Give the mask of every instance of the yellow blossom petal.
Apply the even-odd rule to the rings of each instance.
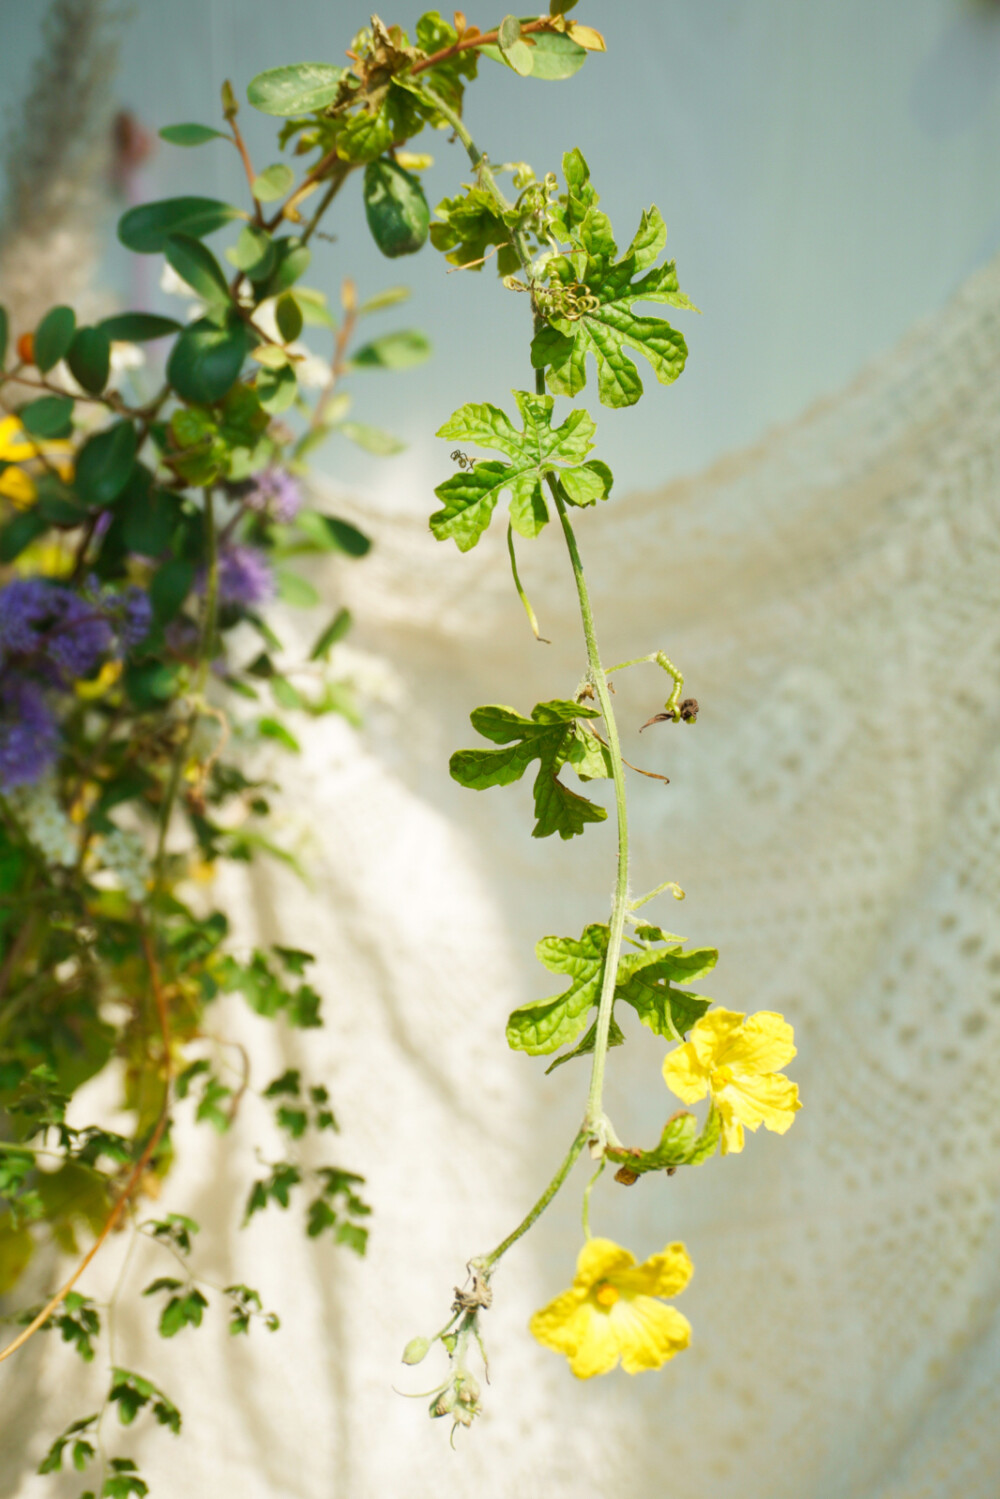
[[[746,1017],[742,1012],[733,1012],[720,1007],[713,1009],[697,1021],[691,1031],[689,1044],[693,1046],[699,1062],[704,1069],[711,1070],[719,1064],[719,1055],[733,1036],[740,1028]]]
[[[625,1296],[641,1294],[647,1296],[671,1297],[680,1293],[687,1285],[693,1272],[692,1263],[683,1244],[676,1242],[670,1244],[660,1253],[651,1257],[636,1267],[616,1274],[612,1280]]]
[[[713,1100],[721,1121],[721,1154],[739,1153],[743,1150],[745,1141],[743,1126],[736,1115],[730,1099],[723,1094]]]
[[[581,1250],[574,1285],[531,1318],[530,1330],[540,1343],[567,1356],[574,1376],[585,1379],[610,1371],[620,1360],[629,1374],[659,1367],[689,1344],[691,1329],[685,1318],[653,1297],[674,1294],[685,1287],[693,1270],[683,1244],[673,1243],[638,1267],[631,1253],[607,1239],[590,1239]]]
[[[15,463],[25,461],[38,456],[38,447],[26,437],[22,423],[13,414],[0,419],[0,460]]]
[[[621,1272],[636,1265],[635,1258],[630,1252],[608,1239],[598,1237],[587,1240],[578,1256],[574,1288],[578,1291],[586,1291],[599,1280],[608,1279],[617,1280]]]
[[[586,1300],[586,1293],[571,1289],[558,1296],[544,1308],[533,1315],[529,1324],[530,1332],[542,1343],[558,1352],[569,1354],[574,1354],[581,1338],[583,1324],[577,1327],[576,1315]]]
[[[617,1365],[620,1354],[619,1339],[612,1319],[614,1313],[600,1309],[589,1300],[581,1306],[573,1318],[572,1327],[577,1339],[575,1349],[568,1353],[571,1372],[578,1378],[585,1379],[609,1372]]]
[[[762,1122],[768,1129],[778,1133],[785,1133],[793,1122],[794,1114],[801,1108],[797,1085],[781,1074],[745,1075],[735,1069],[725,1069],[718,1075],[725,1081],[717,1096],[720,1106],[724,1100],[742,1124],[755,1131]]]
[[[624,1371],[630,1374],[658,1368],[690,1344],[691,1326],[687,1319],[675,1309],[647,1296],[640,1295],[633,1298],[623,1298],[611,1311],[608,1320],[616,1337]]]
[[[796,1056],[793,1027],[779,1013],[762,1011],[747,1017],[739,1029],[733,1032],[718,1052],[717,1065],[737,1068],[748,1073],[764,1074],[778,1072]]]
[[[10,467],[0,474],[0,494],[11,501],[17,508],[27,508],[34,502],[36,495],[36,487],[31,477],[18,467]]]
[[[695,1102],[704,1097],[709,1087],[709,1070],[700,1063],[694,1044],[687,1042],[668,1054],[663,1063],[663,1075],[668,1087],[685,1103]]]

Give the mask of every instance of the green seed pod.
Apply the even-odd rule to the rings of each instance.
[[[427,1338],[418,1336],[414,1338],[407,1344],[402,1356],[402,1361],[408,1365],[414,1365],[420,1363],[426,1355],[431,1345]]]
[[[417,252],[427,241],[430,213],[419,179],[388,158],[381,158],[367,165],[364,177],[364,199],[367,221],[375,242],[383,254],[391,258]]]

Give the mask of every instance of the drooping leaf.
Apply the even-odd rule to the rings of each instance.
[[[634,313],[634,301],[655,301],[696,311],[680,290],[672,261],[649,271],[666,242],[666,231],[657,208],[645,212],[633,242],[620,260],[609,219],[597,207],[598,198],[589,181],[589,172],[578,150],[563,158],[568,184],[567,203],[561,226],[570,241],[570,251],[547,262],[548,284],[538,298],[547,321],[532,341],[532,362],[536,369],[545,369],[550,390],[574,397],[586,382],[587,356],[592,355],[597,363],[599,396],[604,405],[619,407],[635,404],[642,394],[642,381],[625,348],[635,349],[647,359],[660,383],[671,383],[681,374],[688,353],[684,338],[664,320]]]
[[[592,496],[582,503],[605,496],[610,486],[604,482],[605,465],[581,465],[591,447],[596,426],[586,410],[573,410],[556,429],[551,426],[554,398],[515,390],[514,395],[525,427],[519,434],[502,410],[487,403],[469,403],[458,410],[438,432],[437,436],[499,450],[510,458],[508,465],[494,460],[479,461],[442,483],[435,492],[445,505],[430,517],[430,528],[439,541],[450,537],[463,552],[475,546],[486,529],[503,490],[511,491],[510,516],[514,529],[527,539],[538,535],[550,517],[541,484],[547,474],[554,473],[563,478],[573,474],[576,494]]]
[[[34,363],[42,373],[46,373],[65,357],[73,340],[76,327],[75,313],[69,306],[57,306],[46,313],[35,330],[33,342]]]
[[[337,98],[341,82],[347,70],[325,63],[303,63],[301,64],[271,68],[255,76],[248,85],[247,98],[251,105],[262,112],[275,116],[288,117],[311,113],[323,109]]]
[[[158,133],[160,138],[169,143],[182,147],[194,147],[214,139],[230,139],[225,133],[211,127],[195,123],[183,123],[162,127]]]
[[[418,252],[427,240],[429,224],[429,209],[419,178],[388,157],[367,164],[364,176],[364,203],[367,222],[376,244],[384,255],[393,258]]]
[[[557,832],[564,839],[582,833],[586,824],[606,820],[606,811],[570,790],[558,777],[564,764],[576,765],[583,759],[588,779],[602,773],[597,762],[591,756],[587,740],[592,738],[578,721],[600,717],[596,711],[572,701],[554,700],[536,705],[529,720],[508,707],[492,705],[475,709],[471,716],[472,724],[482,736],[506,748],[493,750],[477,749],[457,751],[450,759],[450,775],[461,784],[475,790],[517,782],[535,759],[540,761],[534,784],[534,805],[537,822],[531,836],[543,838]]]
[[[169,236],[183,234],[200,239],[214,232],[233,220],[246,217],[244,211],[215,199],[187,196],[163,200],[141,205],[125,213],[119,221],[118,238],[123,245],[134,252],[144,254],[163,253]]]
[[[488,260],[493,249],[497,249],[496,265],[500,276],[512,275],[519,269],[520,263],[513,241],[512,227],[506,220],[491,195],[480,187],[466,187],[465,193],[444,199],[434,209],[438,220],[431,224],[429,231],[431,242],[454,265],[480,271]]]

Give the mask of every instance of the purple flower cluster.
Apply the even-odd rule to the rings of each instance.
[[[152,616],[149,598],[140,588],[128,588],[122,592],[102,594],[92,580],[83,593],[39,577],[17,579],[0,590],[0,668],[16,657],[54,685],[63,686],[93,673],[103,659],[117,647],[126,650],[140,642],[148,632]]]
[[[12,790],[19,786],[34,784],[44,775],[54,761],[58,751],[59,737],[55,716],[46,701],[41,685],[17,674],[5,676],[0,694],[0,791]]]
[[[275,584],[272,570],[265,553],[256,547],[241,543],[227,543],[220,548],[218,560],[218,595],[220,603],[253,609],[267,602],[273,597]]]
[[[51,764],[58,750],[58,726],[45,692],[69,689],[75,681],[92,675],[107,656],[133,648],[149,631],[152,615],[149,598],[140,588],[128,588],[120,592],[102,591],[93,579],[82,592],[43,578],[15,579],[0,591],[0,791],[36,782]]]
[[[302,505],[302,497],[298,480],[287,470],[273,465],[262,470],[249,479],[233,487],[233,492],[244,501],[248,508],[258,513],[267,515],[272,519],[282,524],[289,524],[294,520]]]

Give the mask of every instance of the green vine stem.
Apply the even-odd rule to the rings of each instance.
[[[470,1262],[473,1266],[487,1275],[502,1257],[534,1224],[557,1194],[571,1171],[588,1140],[588,1131],[581,1126],[570,1148],[555,1174],[543,1193],[519,1225],[490,1253]]]
[[[558,1191],[586,1141],[594,1158],[601,1158],[607,1146],[622,1146],[603,1108],[604,1077],[617,974],[629,901],[628,893],[629,849],[625,771],[618,731],[605,672],[601,660],[593,614],[583,563],[558,480],[551,474],[546,478],[561,524],[575,580],[588,659],[587,679],[597,698],[606,729],[615,796],[617,827],[617,864],[606,957],[602,979],[589,1091],[581,1130],[543,1197],[518,1227],[480,1264],[489,1269],[531,1226]],[[508,213],[513,206],[498,186],[486,155],[478,147],[463,121],[433,90],[423,86],[428,98],[449,122],[466,150],[480,182],[494,197],[502,212]],[[514,244],[530,289],[533,283],[532,258],[522,229],[512,229]],[[545,395],[544,371],[535,372],[536,393]],[[678,692],[676,673],[671,670]]]

